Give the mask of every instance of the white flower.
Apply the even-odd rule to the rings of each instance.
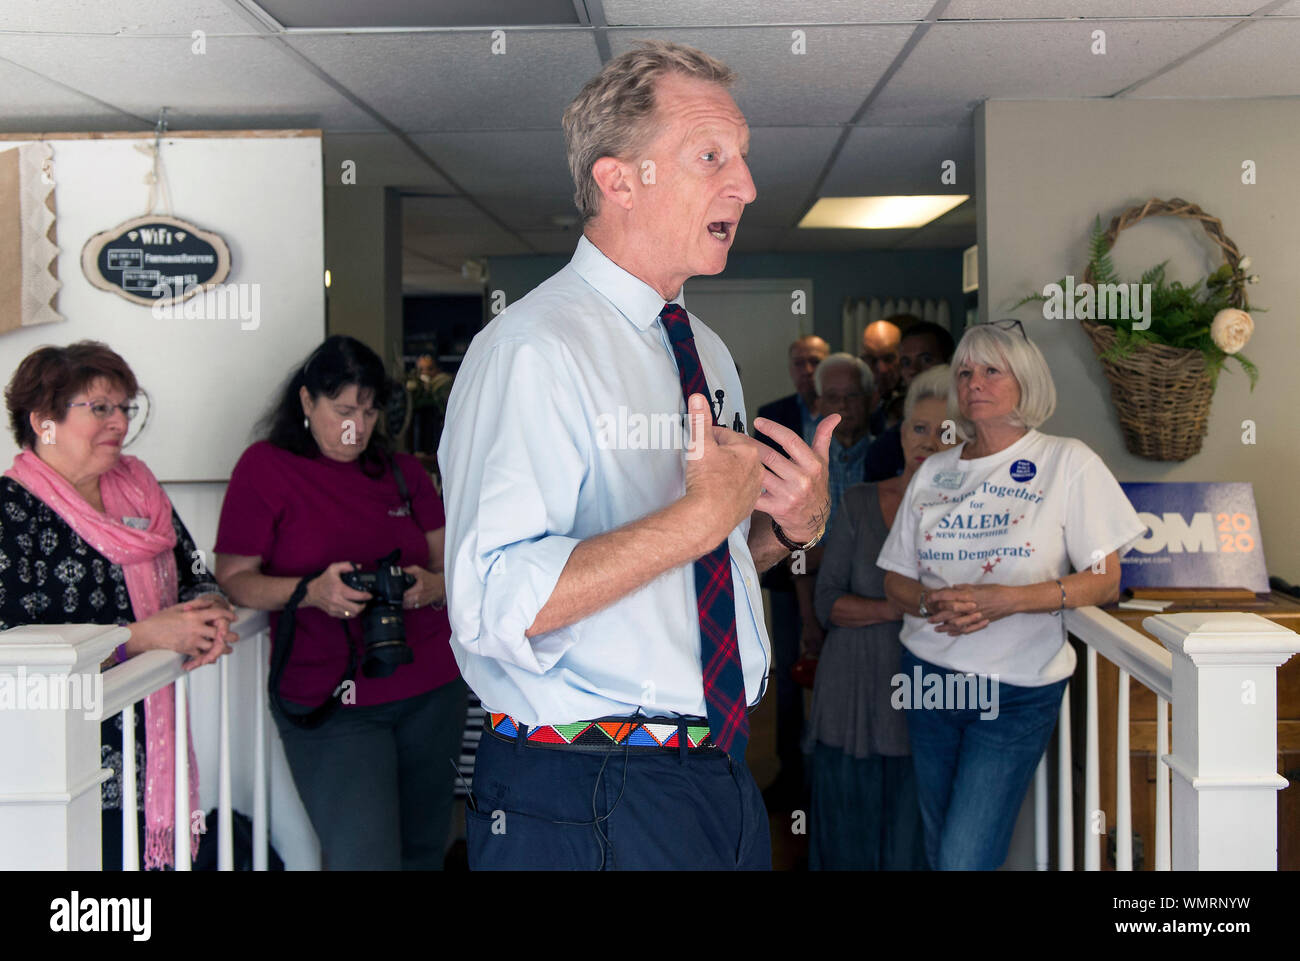
[[[1242,272],[1248,270],[1252,262],[1250,257],[1246,256],[1247,257],[1242,257],[1238,264],[1238,269]]]
[[[1256,274],[1251,276],[1247,279],[1247,283],[1252,284],[1257,284],[1260,280],[1260,275]]]
[[[1216,313],[1211,325],[1211,337],[1215,344],[1227,354],[1236,354],[1252,336],[1254,326],[1252,318],[1247,312],[1233,308],[1226,308]]]

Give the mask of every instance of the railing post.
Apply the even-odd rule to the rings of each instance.
[[[100,725],[105,709],[99,663],[131,635],[126,628],[98,625],[40,625],[15,628],[0,635],[0,869],[101,869],[100,784],[111,775],[100,762]]]
[[[1276,670],[1300,649],[1300,635],[1264,618],[1248,613],[1181,613],[1147,617],[1143,626],[1166,646],[1172,654],[1174,723],[1173,752],[1166,761],[1173,772],[1172,865],[1175,870],[1277,870],[1277,792],[1289,783],[1276,770]]]

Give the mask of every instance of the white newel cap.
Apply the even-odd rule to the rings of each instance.
[[[1300,635],[1284,626],[1253,613],[1231,612],[1191,612],[1157,615],[1144,619],[1143,627],[1161,641],[1171,652],[1181,654],[1199,663],[1271,663],[1278,666],[1300,650]]]
[[[21,666],[29,671],[46,670],[80,672],[100,663],[118,646],[129,640],[131,631],[125,627],[91,624],[66,624],[62,625],[25,625],[0,633],[0,673],[11,673]]]

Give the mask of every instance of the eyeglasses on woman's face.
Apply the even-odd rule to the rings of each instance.
[[[139,410],[139,405],[130,403],[114,404],[106,400],[72,402],[67,404],[67,408],[87,407],[98,420],[105,420],[116,410],[120,410],[128,421],[133,420]]]

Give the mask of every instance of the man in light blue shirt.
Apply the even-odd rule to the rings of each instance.
[[[771,867],[766,812],[739,749],[717,749],[716,696],[738,651],[739,707],[759,701],[771,663],[757,574],[823,534],[828,509],[826,454],[836,417],[822,423],[811,448],[793,432],[759,418],[753,426],[778,440],[787,458],[730,427],[745,411],[739,376],[724,344],[706,325],[682,312],[682,283],[691,276],[721,272],[744,207],[756,194],[747,166],[748,128],[726,89],[733,76],[726,66],[690,48],[655,42],[613,59],[566,110],[563,125],[585,230],[570,264],[502,313],[474,339],[458,375],[439,452],[447,506],[446,571],[454,650],[463,674],[490,714],[476,763],[468,835],[471,868],[593,868]],[[725,628],[704,643],[701,626],[730,591]],[[687,429],[684,388],[695,359],[711,396],[691,396]],[[701,564],[720,554],[727,559],[700,593]],[[734,659],[704,668],[701,653],[717,649]]]

